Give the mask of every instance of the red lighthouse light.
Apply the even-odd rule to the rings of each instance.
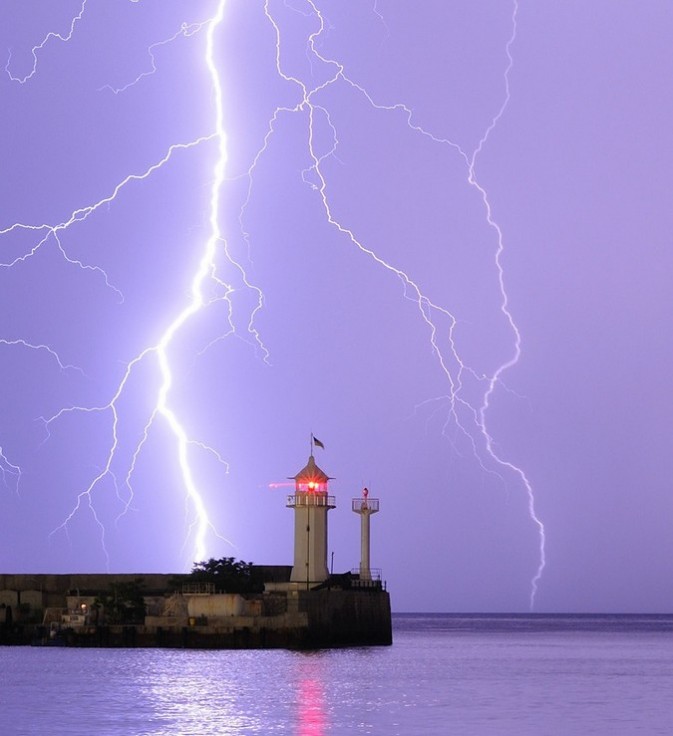
[[[310,456],[307,465],[298,473],[293,478],[295,482],[296,492],[301,493],[315,495],[322,495],[327,494],[328,481],[331,479],[315,464],[314,456]]]

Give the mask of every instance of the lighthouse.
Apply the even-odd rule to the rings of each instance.
[[[379,511],[379,499],[369,498],[369,492],[367,488],[363,488],[362,498],[354,498],[352,501],[352,511],[360,515],[361,519],[361,554],[359,570],[359,577],[361,581],[371,581],[370,552],[370,519],[371,515]]]
[[[314,584],[322,582],[328,578],[327,555],[328,533],[327,514],[330,509],[335,508],[335,497],[328,495],[329,476],[317,466],[311,452],[307,465],[293,477],[295,484],[295,494],[288,497],[286,506],[295,510],[294,539],[294,561],[290,581],[296,583],[305,583],[307,588]]]

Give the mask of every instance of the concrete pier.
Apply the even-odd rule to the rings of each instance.
[[[264,582],[264,592],[251,594],[222,593],[189,584],[190,576],[142,574],[130,575],[0,575],[0,644],[30,644],[107,647],[229,648],[276,648],[299,649],[392,644],[390,597],[383,587],[360,586],[358,578],[348,575],[332,576],[315,588],[306,590],[305,585],[290,583],[290,566],[255,567]],[[134,586],[142,595],[145,615],[133,622],[113,620],[99,602],[119,585]]]

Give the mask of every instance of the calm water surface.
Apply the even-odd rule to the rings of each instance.
[[[673,734],[673,634],[671,617],[477,617],[397,615],[393,647],[301,653],[281,651],[104,650],[53,648],[0,648],[0,712],[3,734],[135,735],[296,734],[303,736],[343,734],[541,735],[570,734]]]

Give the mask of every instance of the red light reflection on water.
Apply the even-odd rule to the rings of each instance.
[[[318,659],[314,659],[310,654],[307,658],[304,654],[299,661],[296,681],[297,695],[297,736],[323,736],[327,733],[328,721],[328,716],[326,705],[324,682],[322,675],[322,662]]]
[[[323,736],[326,732],[327,719],[325,711],[325,699],[322,684],[312,680],[302,680],[299,684],[298,736]]]

